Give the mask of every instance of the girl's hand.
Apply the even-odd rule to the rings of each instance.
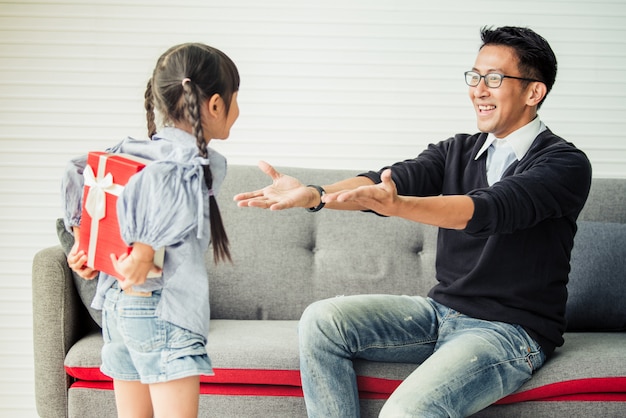
[[[74,244],[67,257],[68,266],[82,278],[88,280],[92,280],[98,275],[98,271],[86,266],[87,260],[88,259],[87,255],[83,250],[79,251],[78,249],[79,243],[78,239],[79,235],[79,229],[74,227],[74,232],[75,240]]]
[[[114,267],[116,271],[120,287],[124,290],[134,285],[139,285],[145,283],[150,272],[160,273],[161,269],[154,265],[153,261],[154,255],[154,251],[151,246],[140,243],[135,243],[130,254],[123,254],[118,257],[114,254],[110,255]]]
[[[258,167],[272,179],[272,184],[262,189],[251,192],[237,194],[234,198],[240,207],[256,207],[274,210],[279,210],[297,207],[315,207],[319,202],[319,194],[314,189],[306,187],[298,180],[294,178],[280,173],[269,164],[261,160]]]

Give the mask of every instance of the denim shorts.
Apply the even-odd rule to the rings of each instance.
[[[205,337],[158,318],[155,312],[161,297],[161,291],[152,292],[151,296],[133,296],[125,293],[116,286],[107,291],[103,312],[103,331],[104,345],[102,351],[102,373],[114,379],[129,381],[140,381],[145,384],[158,383],[198,375],[213,375],[212,366],[205,347]]]

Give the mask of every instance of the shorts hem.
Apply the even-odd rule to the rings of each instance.
[[[139,375],[137,374],[129,375],[131,374],[121,374],[113,372],[110,371],[103,367],[100,367],[100,371],[105,375],[115,380],[132,381],[139,381],[141,380]]]
[[[114,380],[131,381],[136,381],[145,384],[163,383],[184,378],[195,376],[214,376],[215,374],[213,370],[207,371],[189,371],[166,375],[156,375],[144,377],[143,378],[137,374],[132,375],[128,374],[122,374],[111,372],[105,368],[101,367],[100,371],[107,376]]]

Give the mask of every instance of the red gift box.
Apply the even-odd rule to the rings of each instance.
[[[110,154],[102,152],[89,152],[87,160],[87,164],[84,171],[84,187],[79,246],[79,250],[84,250],[88,257],[87,266],[95,270],[101,271],[113,276],[117,276],[109,254],[121,255],[130,253],[131,249],[122,239],[116,210],[117,198],[131,177],[145,167],[150,161],[136,156],[125,154]],[[155,264],[162,268],[163,248],[155,254]],[[153,273],[148,277],[155,277]]]

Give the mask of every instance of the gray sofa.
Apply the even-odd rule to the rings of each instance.
[[[341,295],[367,293],[425,294],[434,282],[434,265],[437,229],[394,218],[385,218],[366,213],[323,210],[317,213],[295,210],[279,212],[237,208],[232,195],[267,185],[267,178],[254,166],[231,166],[219,196],[221,212],[230,238],[234,264],[213,267],[210,256],[206,258],[210,269],[212,319],[208,347],[216,375],[202,379],[201,417],[306,417],[298,377],[297,321],[305,307],[315,300]],[[557,350],[553,358],[519,391],[476,415],[480,417],[619,417],[626,416],[626,272],[626,179],[594,179],[589,200],[580,218],[572,261],[567,317],[569,322],[565,345]],[[35,376],[37,409],[41,417],[115,417],[114,395],[109,381],[99,373],[101,339],[98,312],[86,309],[95,283],[83,281],[72,275],[66,264],[64,250],[72,243],[61,233],[61,245],[41,250],[34,258],[32,275]],[[407,364],[387,364],[355,361],[358,371],[363,417],[374,417],[389,393],[416,365]],[[307,183],[324,184],[356,174],[350,171],[285,168],[281,170]]]

